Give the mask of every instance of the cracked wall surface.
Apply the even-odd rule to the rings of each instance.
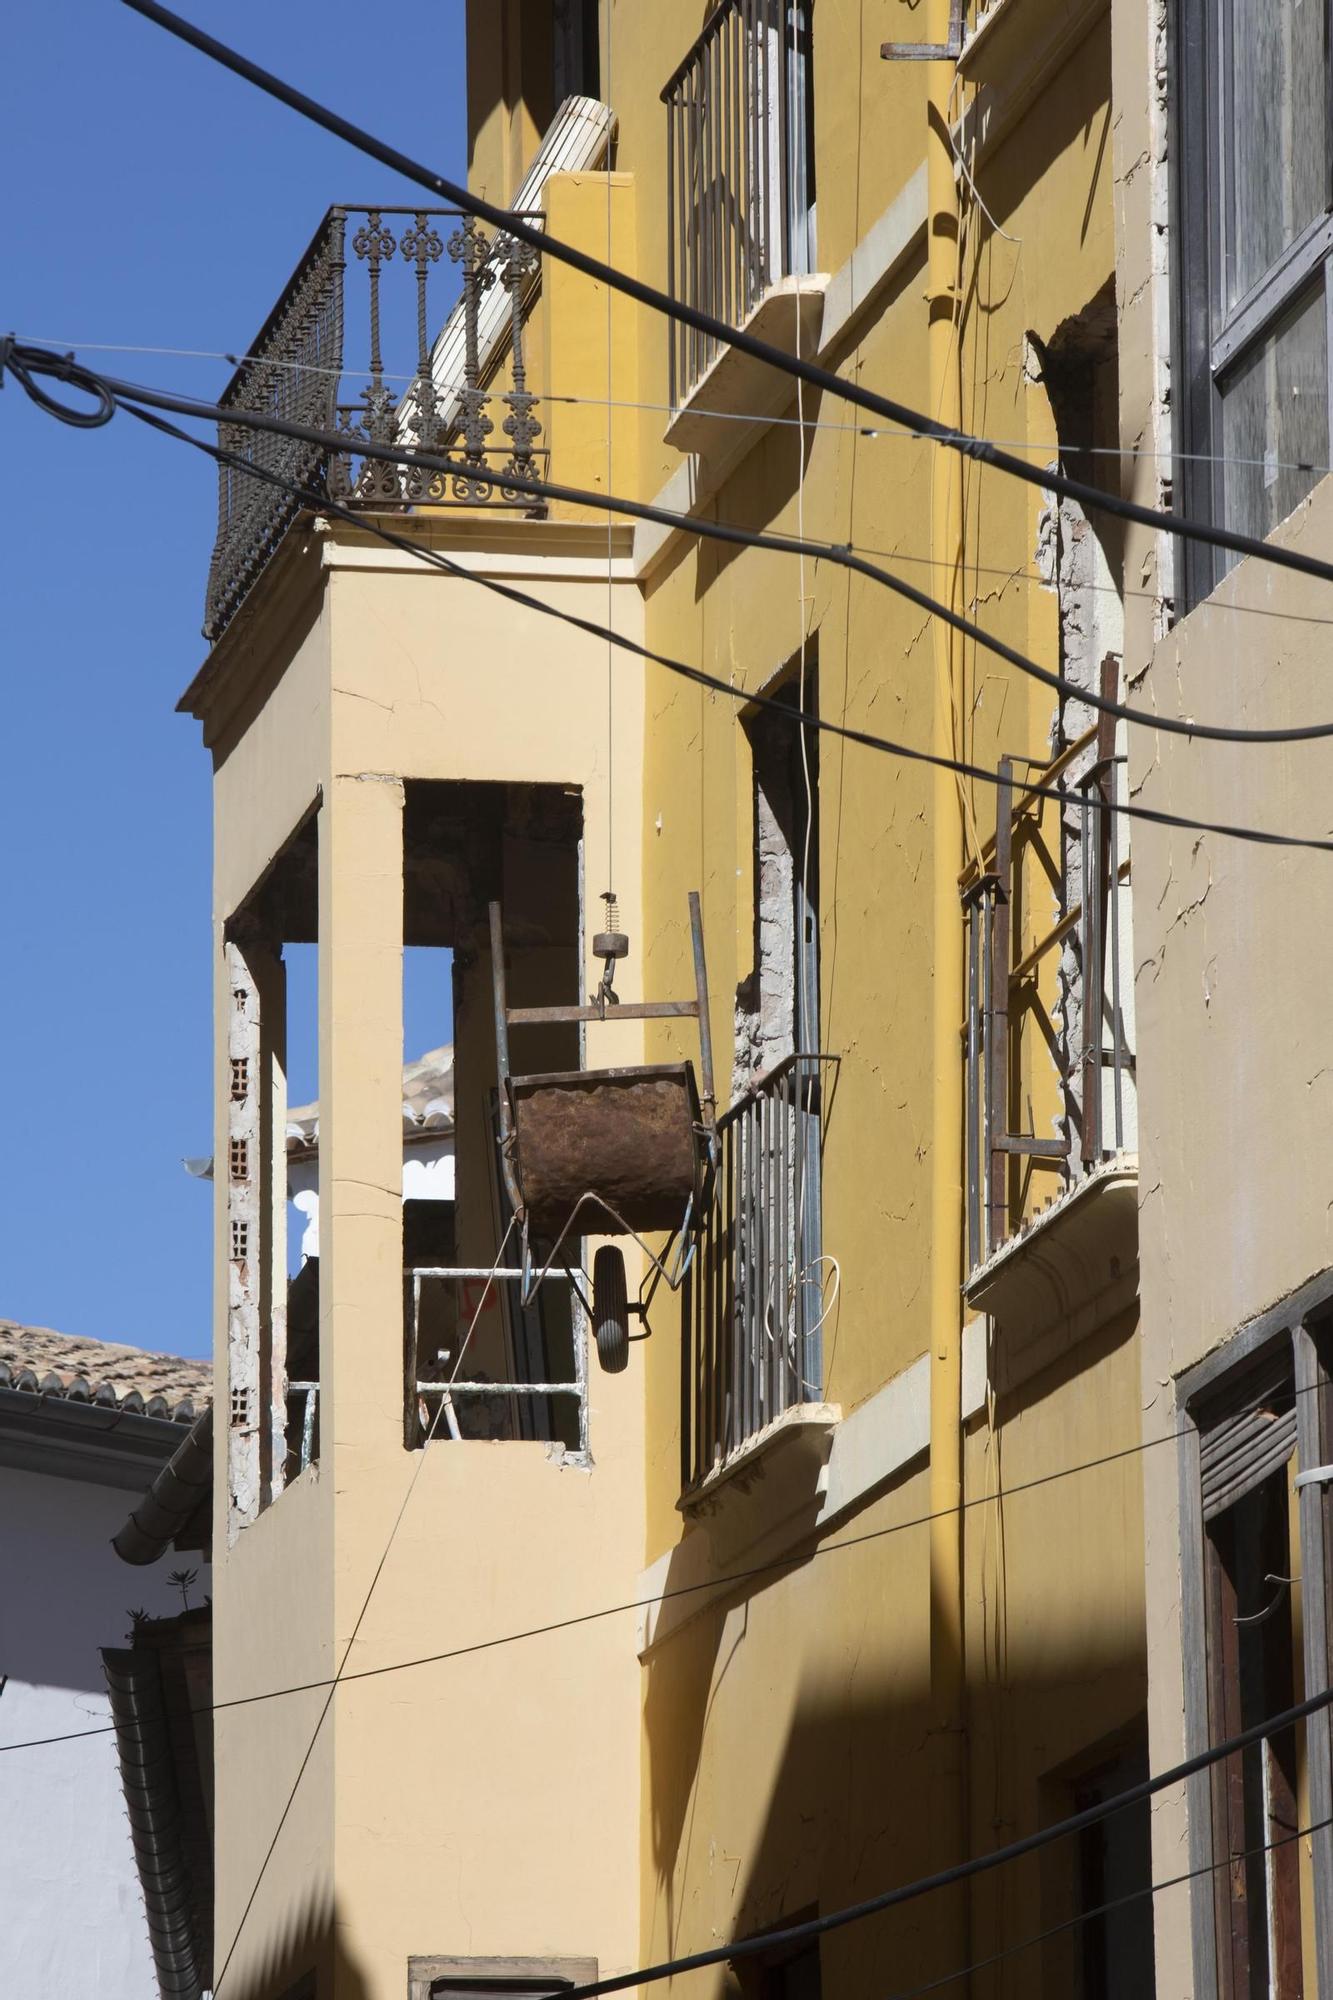
[[[1180,1489],[1175,1379],[1265,1308],[1333,1261],[1333,1098],[1325,1068],[1328,984],[1333,967],[1325,909],[1328,856],[1243,844],[1219,834],[1139,823],[1133,829],[1134,986],[1139,1040],[1140,1259],[1143,1314],[1142,1409],[1143,1462],[1151,1762],[1161,1768],[1185,1755]],[[1217,724],[1263,728],[1323,720],[1331,712],[1324,637],[1327,588],[1247,559],[1206,600],[1173,626],[1171,548],[1166,539],[1136,528],[1126,534],[1126,685],[1136,706]],[[1165,6],[1115,4],[1118,56],[1117,187],[1122,328],[1121,432],[1128,492],[1157,506],[1171,500],[1170,203]],[[1139,805],[1195,819],[1327,836],[1330,822],[1325,758],[1319,747],[1202,743],[1133,724],[1128,737],[1130,797]],[[1157,1992],[1173,1996],[1193,1992],[1189,1891],[1177,1887],[1156,1900]],[[1154,1876],[1170,1877],[1188,1865],[1189,1829],[1182,1797],[1165,1794],[1154,1809]],[[1327,480],[1277,530],[1277,539],[1324,554],[1333,536],[1333,493]]]

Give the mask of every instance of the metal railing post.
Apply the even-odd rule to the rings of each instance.
[[[1004,1143],[1009,1123],[1009,989],[1012,954],[1013,866],[1012,847],[1013,785],[1011,758],[1000,759],[996,799],[994,882],[990,921],[992,1005],[984,1031],[989,1052],[987,1253],[995,1251],[1007,1236],[1009,1155]]]

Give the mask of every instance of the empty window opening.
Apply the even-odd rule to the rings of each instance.
[[[231,1536],[276,1498],[317,1452],[318,1344],[318,1260],[291,1216],[316,1141],[318,1048],[315,979],[317,908],[317,818],[313,811],[280,852],[226,928],[233,1000],[228,1020],[226,1174],[231,1264],[228,1307],[228,1373],[233,1423],[228,1462],[228,1517]]]
[[[741,2000],[822,2000],[822,1975],[820,1941],[816,1938],[803,1945],[776,1949],[770,1954],[763,1953],[738,1961],[731,1969],[734,1988]],[[793,1927],[818,1917],[818,1906],[811,1905],[784,1916],[772,1929]]]
[[[319,1064],[318,945],[313,935],[286,936],[281,944],[284,985],[287,1106],[285,1127],[286,1231],[285,1267],[287,1279],[286,1317],[287,1367],[283,1432],[285,1476],[288,1482],[319,1460]],[[306,932],[310,912],[306,921],[291,927]]]
[[[748,723],[753,775],[753,967],[737,992],[735,1070],[740,1087],[753,1082],[796,1051],[816,1052],[819,1034],[819,800],[818,730],[800,727],[786,715],[764,707]],[[808,665],[804,680],[804,708],[808,713],[818,713],[818,677],[813,665]],[[797,681],[788,677],[774,697],[794,713],[801,699]]]
[[[503,905],[509,1004],[535,1006],[570,1002],[579,995],[581,974],[581,800],[564,787],[418,782],[406,786],[404,830],[404,1277],[405,1443],[411,1448],[430,1440],[544,1439],[577,1451],[587,1445],[582,1330],[564,1274],[554,1273],[525,1304],[519,1279],[490,1275],[519,1269],[520,1251],[498,1165],[498,1087],[488,914],[491,899]],[[568,1026],[518,1027],[510,1037],[514,1074],[577,1069],[581,1057],[579,1031]],[[532,1243],[533,1265],[544,1263],[552,1246]]]
[[[685,1340],[695,1351],[682,1430],[682,1482],[688,1488],[788,1407],[823,1396],[822,1322],[826,1272],[821,1239],[822,1091],[827,1060],[820,1051],[819,800],[818,731],[797,721],[798,713],[818,714],[817,656],[813,641],[807,646],[805,675],[791,662],[772,697],[781,706],[759,708],[746,723],[752,762],[752,964],[736,995],[732,1102],[719,1119],[719,1213],[706,1227],[687,1298]]]
[[[1041,1991],[1071,1996],[1069,2000],[1117,2000],[1124,1994],[1151,2000],[1155,1983],[1151,1860],[1151,1813],[1147,1800],[1085,1828],[1069,1842],[1058,1842],[1044,1850],[1040,1864],[1042,1920],[1047,1932],[1041,1951]],[[1100,1805],[1149,1777],[1146,1716],[1140,1716],[1131,1728],[1082,1753],[1041,1780],[1042,1817],[1046,1824]]]
[[[1066,1171],[1073,1177],[1113,1151],[1132,1150],[1137,1144],[1128,823],[1099,810],[1098,800],[1124,801],[1127,729],[1083,698],[1090,693],[1123,701],[1123,533],[1121,524],[1066,497],[1050,503],[1041,516],[1039,566],[1059,599],[1059,672],[1066,688],[1052,722],[1052,753],[1069,755],[1061,782],[1070,801],[1061,816],[1057,921],[1072,920],[1060,950],[1056,1058],[1062,1076],[1062,1108],[1055,1127],[1066,1144]],[[1060,471],[1114,494],[1120,490],[1117,312],[1112,281],[1082,311],[1061,323],[1047,344],[1030,337],[1056,430]]]
[[[599,0],[552,0],[552,56],[553,110],[557,110],[568,96],[583,96],[600,97]]]

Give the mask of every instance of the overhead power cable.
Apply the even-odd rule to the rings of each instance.
[[[738,1586],[800,1568],[808,1562],[873,1544],[957,1515],[958,1505],[866,1530],[688,1584],[675,1585],[653,1593],[425,1655],[340,1673],[337,1686],[442,1664],[620,1616],[644,1611],[712,1591],[718,1600]],[[961,1510],[966,1512],[1016,1498],[1081,1475],[1108,1468],[1163,1445],[1179,1443],[1190,1431],[1179,1429],[989,1492],[962,1499]],[[224,1699],[191,1709],[191,1714],[211,1714],[326,1689],[336,1684],[331,1678],[320,1678]],[[113,1724],[0,1743],[0,1754],[54,1746],[113,1733]],[[1294,1390],[1296,1396],[1321,1393],[1320,1384]]]
[[[383,165],[499,231],[721,344],[742,352],[812,387],[902,426],[908,433],[953,449],[1031,485],[1077,502],[1085,510],[1105,512],[1136,524],[1333,581],[1333,563],[1264,540],[1125,499],[1055,471],[1034,467],[989,441],[951,427],[811,361],[790,354],[583,251],[423,165],[292,86],[154,0],[124,0],[127,5],[244,80]]]
[[[996,788],[1001,780],[998,772],[968,760],[952,758],[853,727],[738,686],[589,619],[538,598],[516,586],[481,574],[384,526],[378,519],[359,513],[184,430],[127,401],[122,407],[138,420],[220,462],[283,490],[316,512],[335,518],[412,557],[461,581],[473,583],[522,608],[556,620],[693,683],[740,706],[763,708],[785,719],[789,726],[803,726],[899,759],[953,771]],[[1333,838],[1300,836],[1230,823],[1206,821],[1127,801],[1092,801],[1095,810],[1184,831],[1210,833],[1244,842],[1318,852],[1333,852]],[[1025,783],[1024,792],[1065,806],[1069,795],[1058,787],[1033,778]]]
[[[721,1964],[784,1951],[973,1878],[1096,1825],[1134,1805],[1140,1804],[1328,1707],[1333,1701],[1332,1687],[1220,1744],[1216,1745],[1105,1800],[996,1849],[827,1914],[563,1990],[557,2000],[587,2000]]]
[[[1135,709],[1089,687],[1077,687],[920,588],[842,544],[734,526],[706,516],[686,515],[651,503],[531,477],[507,469],[495,479],[508,490],[634,518],[725,545],[821,559],[880,584],[929,616],[936,618],[1025,675],[1098,711],[1149,729],[1197,740],[1254,745],[1333,739],[1333,721],[1274,729],[1241,729]],[[92,384],[118,406],[144,405],[212,423],[243,427],[345,455],[348,438],[268,413],[233,409],[88,370],[71,357],[24,345],[10,335],[0,346],[0,376],[6,366],[35,399],[34,383],[41,378],[60,380],[93,393]],[[474,476],[474,469],[444,454],[366,440],[356,444],[358,456],[450,476]],[[46,392],[39,399],[43,408],[59,416],[61,406]],[[237,469],[258,478],[261,469],[238,456]],[[107,420],[80,413],[77,422],[88,424]]]
[[[1333,466],[1317,461],[1254,457],[1231,453],[1175,450],[1158,447],[1102,444],[1068,437],[1055,440],[991,438],[993,444],[1034,453],[1067,454],[1122,460],[1183,461],[1245,469],[1327,475]],[[341,380],[373,372],[368,362],[335,366],[256,353],[149,344],[93,341],[45,336],[24,336],[28,342],[66,352],[76,351],[225,362],[234,369],[253,362],[273,371]],[[681,404],[567,393],[547,389],[527,391],[536,402],[660,414],[673,418],[681,413]],[[921,442],[916,433],[898,426],[868,425],[805,417],[805,432],[830,432],[872,440]],[[767,415],[758,420],[753,410],[709,407],[709,420],[731,421],[753,426],[800,429],[803,421],[797,416]],[[382,380],[411,386],[419,380],[419,371],[378,370]],[[453,393],[472,387],[462,378],[434,377],[436,390]],[[500,388],[477,392],[485,401],[503,401],[506,391]]]
[[[1239,1852],[1227,1853],[1217,1859],[1163,1880],[1150,1882],[1134,1890],[1084,1910],[1044,1930],[1021,1939],[981,1959],[912,1988],[895,1991],[888,2000],[922,2000],[924,1996],[970,1978],[1028,1950],[1033,1949],[1090,1922],[1197,1879],[1233,1867],[1236,1863],[1258,1858],[1330,1827],[1333,1819],[1325,1818]]]

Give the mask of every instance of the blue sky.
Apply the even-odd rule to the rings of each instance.
[[[75,432],[40,414],[10,383],[0,395],[0,590],[5,729],[0,765],[0,1048],[0,1315],[189,1355],[209,1349],[210,1195],[181,1169],[182,1157],[210,1151],[210,767],[195,724],[173,708],[205,654],[198,628],[216,508],[212,469],[201,456],[151,437],[126,417],[97,432]],[[2,328],[31,339],[238,351],[256,331],[329,203],[415,202],[417,190],[253,92],[112,0],[43,0],[8,19],[0,88],[0,146],[6,191]],[[463,0],[421,5],[181,0],[181,12],[453,177],[465,173]],[[215,396],[230,374],[226,362],[127,354],[87,355],[123,375]],[[408,1042],[442,1039],[425,1009],[409,1008]]]

